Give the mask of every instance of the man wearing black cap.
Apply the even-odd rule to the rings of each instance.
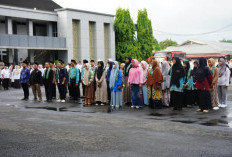
[[[42,100],[42,95],[40,86],[42,85],[42,73],[39,69],[38,71],[38,64],[39,63],[35,62],[33,68],[34,66],[34,69],[31,74],[30,77],[30,78],[29,82],[32,87],[32,91],[34,96],[34,101],[37,101],[37,94],[38,92],[38,96],[40,103]]]
[[[29,96],[29,90],[28,85],[30,77],[30,69],[27,67],[28,63],[27,61],[23,61],[22,65],[23,69],[21,71],[20,78],[20,82],[22,86],[24,93],[24,98],[21,100],[28,100]]]
[[[46,67],[43,78],[43,82],[45,87],[46,98],[47,102],[52,102],[52,88],[53,76],[53,72],[50,68],[49,62],[45,62],[45,69]]]
[[[66,98],[66,86],[67,78],[66,80],[67,74],[67,72],[65,68],[63,67],[62,66],[62,62],[59,61],[57,65],[56,76],[56,84],[57,84],[60,96],[58,100],[57,101],[57,102],[61,102],[64,103]]]
[[[72,97],[74,101],[77,101],[77,97],[78,98],[80,94],[79,93],[79,70],[76,66],[76,62],[75,60],[71,60],[71,66],[68,72],[69,74],[69,80],[68,80],[71,94],[70,96]]]
[[[55,85],[56,79],[56,69],[54,65],[54,61],[50,61],[50,67],[53,72],[53,76],[52,87],[52,99],[56,99],[56,83]]]

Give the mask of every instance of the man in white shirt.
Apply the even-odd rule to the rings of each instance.
[[[2,85],[5,90],[8,90],[9,85],[10,71],[6,65],[5,65],[3,70],[1,72],[2,79],[1,77],[2,81]]]

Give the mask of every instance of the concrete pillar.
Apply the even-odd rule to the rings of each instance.
[[[13,63],[14,53],[14,51],[13,53],[14,49],[8,49],[8,53],[9,61],[10,64]]]
[[[110,58],[114,60],[116,59],[115,42],[115,37],[114,24],[112,23],[110,23]]]
[[[13,28],[12,19],[10,17],[6,17],[5,19],[6,23],[5,27],[6,25],[6,33],[9,34],[13,34]]]
[[[28,54],[31,65],[32,64],[34,63],[34,50],[28,50]]]
[[[105,61],[104,46],[104,23],[102,22],[97,22],[96,25],[96,56],[95,54],[96,60],[101,59],[103,61]]]
[[[28,34],[29,36],[33,36],[33,21],[32,20],[28,20],[27,24],[28,26]]]
[[[50,22],[48,23],[47,24],[47,36],[52,37],[53,35],[52,23]]]
[[[80,46],[81,52],[81,60],[85,59],[89,60],[90,56],[89,51],[90,53],[89,48],[89,21],[85,20],[81,20],[80,23],[80,37],[81,41],[80,45],[82,46]]]

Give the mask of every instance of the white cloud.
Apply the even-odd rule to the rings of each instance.
[[[53,0],[63,7],[73,8],[92,11],[107,13],[111,14],[115,14],[117,8],[121,7],[129,9],[133,18],[134,22],[136,22],[138,9],[146,8],[148,11],[148,15],[152,22],[154,30],[159,30],[167,32],[182,34],[189,34],[202,33],[211,31],[216,30],[225,26],[232,24],[232,10],[231,8],[232,4],[232,0],[165,0],[64,0]],[[195,36],[179,36],[163,34],[163,33],[154,32],[155,37],[160,41],[165,39],[170,38],[179,42],[190,39],[200,40],[207,41],[216,41],[220,40],[224,38],[228,39],[232,39],[232,26],[217,33],[207,35]]]

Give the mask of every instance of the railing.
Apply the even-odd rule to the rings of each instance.
[[[36,49],[58,49],[56,50],[62,49],[66,49],[66,38],[58,37],[39,36],[18,35],[12,35],[4,34],[0,34],[0,48],[17,48]]]

